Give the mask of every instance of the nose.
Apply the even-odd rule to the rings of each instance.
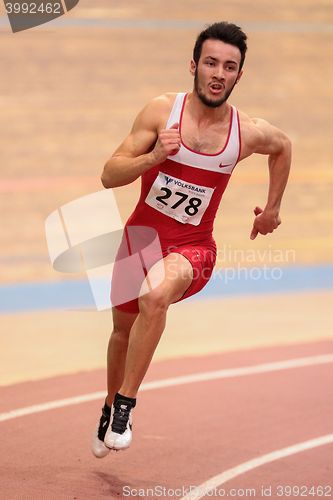
[[[219,80],[224,80],[225,78],[224,70],[223,65],[217,65],[215,69],[215,74],[214,76]]]

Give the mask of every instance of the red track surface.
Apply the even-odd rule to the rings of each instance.
[[[134,442],[127,452],[112,453],[102,460],[95,459],[90,453],[90,437],[98,419],[102,401],[85,403],[17,418],[1,423],[2,448],[1,461],[1,499],[78,499],[123,498],[123,487],[127,485],[132,488],[153,488],[158,485],[174,488],[197,486],[225,470],[267,453],[333,432],[333,392],[332,387],[333,363],[196,383],[148,391],[140,394],[134,416]],[[272,486],[273,492],[270,498],[279,498],[275,489],[277,485],[333,485],[333,445],[329,444],[275,461],[241,475],[225,484],[223,488],[256,488],[256,498],[263,498],[260,491],[261,485]],[[230,353],[156,363],[151,366],[146,381],[188,374],[252,365],[333,352],[333,341],[319,343]],[[1,389],[1,412],[53,400],[99,391],[104,388],[104,371],[95,371],[5,387]]]

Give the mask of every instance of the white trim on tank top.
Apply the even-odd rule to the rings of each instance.
[[[182,142],[180,149],[177,154],[168,156],[168,159],[175,162],[193,167],[225,174],[231,174],[239,158],[240,147],[239,126],[239,120],[237,110],[234,106],[231,106],[232,110],[231,127],[231,131],[229,128],[229,136],[226,140],[225,146],[221,153],[215,154],[207,154],[196,152],[190,149]],[[181,123],[182,112],[187,93],[177,93],[172,109],[167,122],[166,128],[170,128],[175,123]]]

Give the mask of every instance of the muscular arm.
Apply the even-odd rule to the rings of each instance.
[[[128,136],[112,155],[105,165],[101,178],[103,186],[107,188],[116,187],[128,184],[132,182],[136,179],[146,170],[153,166],[152,158],[149,152],[157,137],[157,124],[155,120],[155,106],[151,102],[138,115]]]
[[[164,115],[167,116],[169,109],[169,101],[167,97],[161,96],[152,101],[140,112],[135,121],[129,135],[117,149],[109,160],[105,164],[101,179],[104,187],[109,188],[122,186],[131,183],[152,167],[165,160],[168,155],[180,142],[179,134],[177,128],[159,131]]]
[[[250,238],[255,239],[258,233],[263,234],[271,233],[281,222],[279,214],[282,197],[287,183],[291,164],[291,143],[287,136],[280,130],[264,120],[254,118],[253,123],[255,127],[253,137],[253,152],[261,154],[268,155],[269,177],[269,184],[268,195],[266,205],[263,210],[259,207],[255,208],[254,212],[256,216],[254,222]]]

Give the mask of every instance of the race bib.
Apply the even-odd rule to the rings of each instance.
[[[212,196],[214,192],[214,188],[193,184],[166,174],[159,172],[147,196],[145,201],[148,205],[167,216],[175,219],[184,224],[188,223],[196,226],[199,224],[210,202]]]

